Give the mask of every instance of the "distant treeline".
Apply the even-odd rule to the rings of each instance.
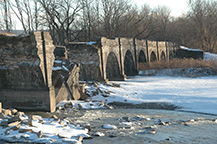
[[[188,47],[195,48],[217,53],[217,1],[211,0],[189,0],[188,4],[189,8],[188,12],[179,17],[172,17],[170,14],[170,8],[163,6],[159,6],[153,9],[148,6],[150,5],[144,5],[140,8],[131,1],[125,0],[2,0],[0,3],[0,30],[4,30],[9,32],[14,28],[16,23],[13,20],[12,14],[16,16],[19,20],[25,33],[28,33],[32,31],[43,30],[49,30],[56,44],[66,45],[70,41],[92,41],[103,36],[110,38],[117,37],[132,37],[153,40],[171,41]]]

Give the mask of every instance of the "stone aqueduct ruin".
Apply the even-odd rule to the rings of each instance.
[[[67,47],[68,53],[68,57],[71,62],[75,62],[80,63],[81,68],[80,73],[80,80],[95,80],[99,81],[110,80],[124,80],[126,77],[126,75],[130,76],[138,74],[138,68],[140,63],[149,63],[153,61],[160,60],[168,60],[176,55],[176,52],[179,47],[173,43],[169,42],[159,42],[155,41],[141,40],[130,38],[121,38],[109,39],[102,37],[98,42],[94,43],[80,43],[74,42],[70,43]]]
[[[5,108],[11,107],[20,109],[31,110],[55,111],[56,105],[59,101],[73,99],[79,99],[82,93],[79,87],[79,80],[92,81],[123,80],[128,75],[136,75],[138,72],[138,65],[141,63],[149,63],[156,60],[168,60],[173,57],[176,57],[178,53],[180,58],[187,56],[188,52],[181,50],[176,44],[169,42],[160,42],[127,38],[122,38],[108,39],[104,37],[100,38],[97,42],[71,42],[66,46],[68,47],[54,46],[51,37],[48,32],[34,32],[32,35],[28,36],[11,37],[0,35],[0,100]],[[203,52],[192,52],[197,56],[203,57]]]

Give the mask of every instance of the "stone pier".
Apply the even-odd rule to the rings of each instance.
[[[2,35],[0,37],[0,93],[0,100],[3,104],[3,108],[14,108],[28,110],[32,110],[49,111],[53,112],[56,108],[55,91],[54,87],[52,83],[52,71],[53,65],[55,58],[53,52],[55,48],[51,37],[48,32],[34,32],[34,34],[27,36],[12,36],[10,37]]]

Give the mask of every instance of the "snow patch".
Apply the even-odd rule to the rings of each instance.
[[[85,44],[90,45],[96,44],[96,42],[88,42]]]
[[[102,127],[102,128],[107,129],[116,129],[118,128],[114,125],[108,124],[104,124]]]
[[[75,109],[86,109],[84,110],[91,109],[104,109],[106,108],[103,103],[102,103],[99,101],[92,102],[90,101],[91,102],[86,101],[88,102],[76,100],[72,100],[70,101],[62,101],[57,104],[57,107],[64,107],[65,104],[70,103],[72,104]]]
[[[216,89],[217,85],[217,76],[197,77],[198,78],[186,77],[182,77],[160,76],[135,76],[129,77],[124,81],[120,82],[119,80],[114,82],[120,84],[120,88],[108,86],[107,85],[99,84],[98,86],[103,92],[107,91],[111,92],[108,97],[105,97],[100,93],[94,96],[92,96],[92,100],[104,101],[108,104],[113,102],[117,102],[137,104],[155,102],[161,102],[170,103],[179,107],[183,110],[199,112],[217,114],[217,93]],[[85,86],[89,91],[93,91],[94,88],[90,86]]]
[[[204,59],[205,60],[217,60],[217,54],[209,53],[210,52],[205,52]]]
[[[5,141],[14,142],[21,142],[44,143],[63,143],[67,138],[67,141],[74,142],[78,142],[78,137],[81,135],[87,135],[89,129],[85,129],[79,126],[76,126],[72,124],[68,124],[67,121],[63,120],[63,124],[58,121],[56,121],[52,118],[45,118],[43,119],[39,116],[35,116],[38,118],[44,121],[42,122],[44,123],[40,123],[39,120],[34,119],[32,122],[32,126],[27,125],[22,123],[21,124],[20,128],[17,130],[10,130],[8,135],[7,133],[8,129],[9,128],[4,128],[0,126],[0,139]],[[33,132],[20,133],[19,130],[22,129],[30,130]],[[38,138],[38,134],[40,131],[43,135],[44,136],[42,138]],[[28,117],[26,115],[22,117],[22,121],[26,121]],[[5,120],[0,119],[0,123]],[[62,136],[64,137],[59,137]]]

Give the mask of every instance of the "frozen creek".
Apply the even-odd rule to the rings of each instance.
[[[67,116],[72,121],[79,124],[84,126],[90,129],[89,133],[93,139],[84,139],[83,144],[113,144],[150,143],[207,143],[214,144],[217,140],[216,134],[217,124],[216,116],[206,115],[191,113],[182,112],[166,110],[137,109],[118,109],[104,110],[83,110],[76,112],[70,112],[65,115],[64,114],[61,116]],[[116,129],[106,129],[101,126],[108,124],[116,126]],[[105,136],[98,137],[93,135],[97,132],[105,134]]]

